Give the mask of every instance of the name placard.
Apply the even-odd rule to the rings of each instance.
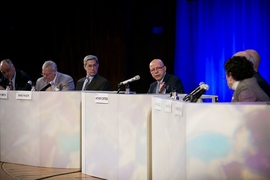
[[[17,92],[16,95],[16,99],[31,99],[32,97],[32,92],[30,91],[24,91],[20,92]]]
[[[161,109],[161,99],[157,98],[155,98],[154,103],[154,107],[155,109],[160,111]]]
[[[95,97],[95,102],[98,103],[104,104],[108,104],[109,102],[108,94],[96,94]]]
[[[1,89],[0,94],[0,99],[7,99],[7,91],[5,90],[2,91]]]
[[[175,104],[175,114],[182,117],[183,115],[183,103],[177,102]]]
[[[170,113],[172,112],[172,101],[170,100],[166,100],[165,103],[165,112]]]

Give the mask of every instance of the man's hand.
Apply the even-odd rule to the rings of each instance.
[[[166,85],[165,87],[165,82],[159,82],[159,93],[164,94],[165,93],[165,89]]]

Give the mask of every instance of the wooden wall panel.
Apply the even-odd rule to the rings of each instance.
[[[176,6],[174,1],[157,0],[146,4],[130,0],[114,1],[102,1],[91,1],[87,3],[67,3],[58,5],[52,4],[42,4],[29,6],[24,3],[14,6],[14,4],[6,5],[0,13],[0,59],[10,58],[14,63],[17,68],[23,69],[31,75],[34,81],[40,76],[41,68],[44,61],[49,59],[53,60],[58,64],[58,71],[69,74],[74,78],[75,82],[86,74],[82,62],[85,55],[92,54],[98,56],[100,63],[99,73],[111,81],[111,90],[117,90],[117,84],[122,81],[133,77],[140,74],[141,79],[131,84],[131,90],[141,93],[146,93],[150,83],[154,81],[149,72],[148,64],[154,58],[160,58],[164,60],[167,66],[168,71],[173,73],[174,50],[175,34],[175,12]],[[153,34],[153,27],[162,27],[162,33],[158,34]],[[19,8],[22,6],[26,8]]]

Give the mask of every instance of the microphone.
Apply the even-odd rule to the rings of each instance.
[[[130,79],[120,82],[118,85],[119,86],[127,84],[140,79],[140,76],[138,75]]]
[[[50,84],[48,84],[39,91],[46,91],[46,89],[50,87],[52,85],[52,81],[50,82],[48,83]]]
[[[183,101],[188,102],[197,102],[197,101],[202,95],[205,91],[209,89],[209,86],[203,82],[200,82],[199,86],[198,86],[183,98]]]
[[[26,84],[21,90],[31,90],[32,86],[32,81],[30,79]]]

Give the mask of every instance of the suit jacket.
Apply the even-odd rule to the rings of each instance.
[[[239,82],[239,83],[233,95],[232,102],[265,102],[270,101],[270,99],[267,94],[263,91],[257,82],[256,78],[252,77],[252,78],[245,79]]]
[[[179,77],[172,75],[168,73],[166,73],[164,78],[163,81],[164,83],[165,81],[166,89],[166,93],[170,93],[171,92],[175,89],[177,93],[183,94],[184,92],[184,87],[182,83],[182,82]],[[147,93],[151,94],[155,94],[156,93],[157,81],[156,81],[152,83],[149,88]]]
[[[105,78],[101,76],[98,74],[96,74],[93,78],[91,82],[87,85],[86,90],[90,90],[105,91],[110,91],[110,85],[109,81]],[[79,79],[76,84],[76,90],[82,90],[83,85],[86,78],[87,77],[82,77],[84,78]]]
[[[57,76],[54,83],[54,90],[61,91],[67,91],[74,90],[75,88],[74,82],[72,77],[66,74],[65,74],[58,72],[57,71]],[[36,82],[36,90],[39,91],[48,84],[45,79],[44,77],[40,77]]]
[[[16,69],[15,87],[15,90],[27,90],[27,91],[31,90],[31,86],[27,85],[28,81],[31,81],[31,79],[29,75],[25,72],[22,70]],[[1,85],[6,89],[7,86],[9,86],[9,80],[7,79],[3,76],[2,76],[0,81],[0,85]]]
[[[254,77],[256,78],[259,85],[268,96],[269,98],[270,96],[270,86],[266,80],[258,73],[260,72],[254,72],[253,77]]]

